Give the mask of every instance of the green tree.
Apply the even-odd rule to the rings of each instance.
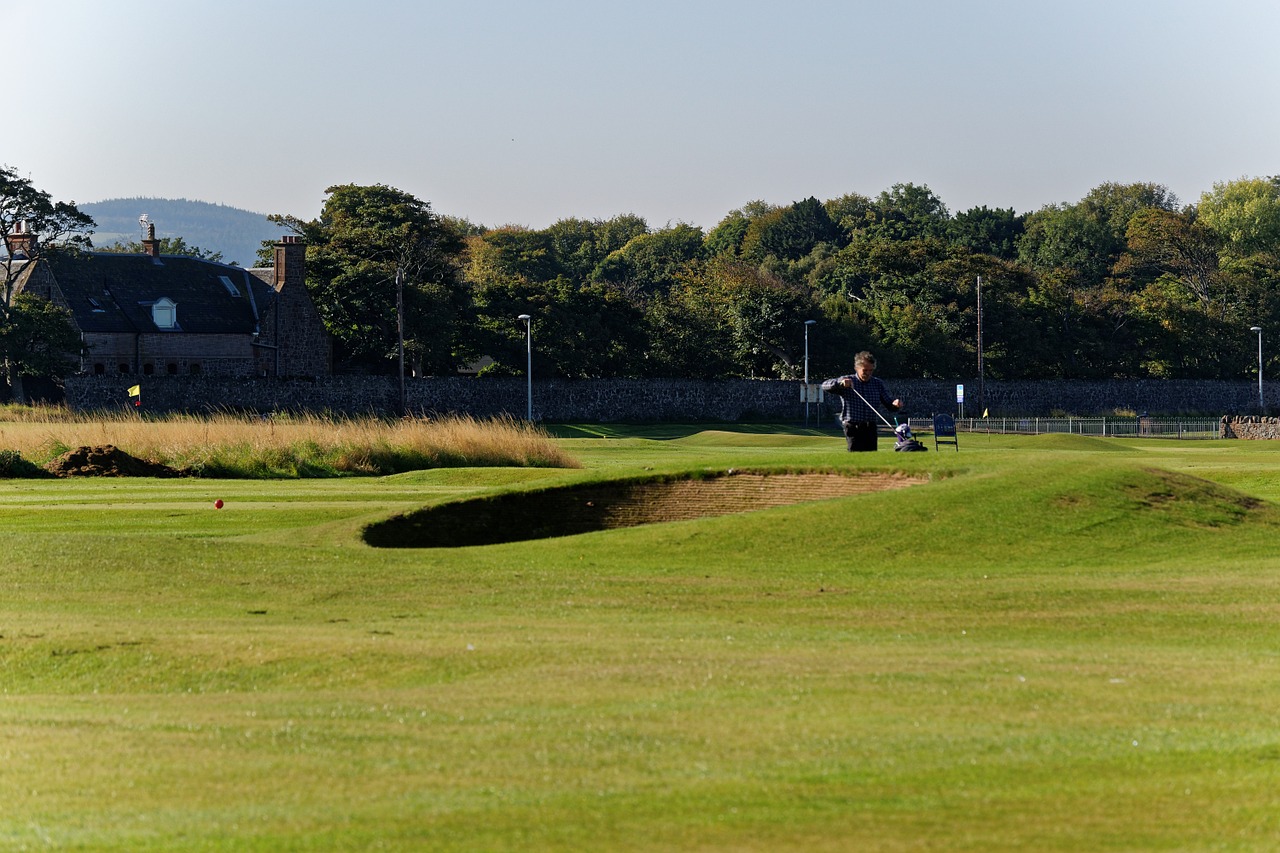
[[[1049,205],[1027,217],[1025,232],[1018,242],[1018,258],[1038,270],[1064,268],[1074,270],[1086,284],[1101,285],[1126,246],[1126,234],[1129,221],[1139,211],[1149,209],[1171,211],[1177,208],[1177,198],[1162,185],[1150,183],[1119,184],[1105,183],[1095,188],[1078,203],[1071,205]]]
[[[48,193],[36,188],[28,178],[24,178],[11,166],[0,167],[0,233],[3,237],[5,250],[0,262],[0,275],[4,276],[0,290],[0,347],[3,351],[3,362],[0,379],[14,399],[23,400],[21,381],[22,371],[20,355],[25,325],[14,317],[17,278],[26,264],[51,251],[70,251],[91,246],[90,236],[95,223],[92,218],[78,210],[73,202],[55,202]]]
[[[489,230],[486,226],[473,223],[466,219],[461,217],[443,215],[439,217],[443,224],[449,227],[457,234],[463,238],[482,235]]]
[[[726,216],[708,234],[704,242],[705,251],[709,256],[722,255],[735,256],[739,254],[741,246],[750,224],[749,220],[739,212],[735,211]]]
[[[556,258],[553,236],[545,231],[536,231],[515,225],[491,230],[479,236],[468,238],[465,267],[466,278],[474,286],[487,282],[504,280],[518,277],[533,281],[548,281],[562,274],[562,269]]]
[[[9,313],[9,321],[0,339],[5,347],[5,354],[20,377],[58,378],[66,375],[81,347],[80,338],[73,325],[70,312],[34,294],[20,293],[14,296]]]
[[[780,208],[752,220],[743,239],[741,253],[744,258],[759,263],[770,257],[793,262],[805,257],[819,245],[836,243],[841,237],[841,231],[815,197],[811,197],[786,207]]]
[[[825,202],[824,206],[829,217],[843,233],[843,241],[846,242],[868,225],[873,215],[874,203],[869,197],[856,193],[850,193]]]
[[[712,359],[728,355],[734,366],[733,373],[738,376],[797,378],[801,369],[803,321],[816,315],[818,308],[807,288],[797,286],[761,270],[758,266],[720,255],[698,268],[688,270],[682,277],[677,301],[688,307],[689,316],[695,318],[715,318],[708,325],[720,328],[722,333],[709,336],[704,358]]]
[[[1093,212],[1079,205],[1049,205],[1027,217],[1025,231],[1018,244],[1019,260],[1040,271],[1059,269],[1070,270],[1086,283],[1101,284],[1123,245],[1116,240],[1106,223]]]
[[[531,281],[551,281],[561,276],[580,284],[586,283],[609,255],[620,250],[633,239],[648,234],[648,227],[642,218],[628,214],[604,220],[563,219],[543,231],[514,226],[508,226],[468,237],[467,279],[473,284],[521,276]]]
[[[648,233],[646,221],[633,215],[624,215],[608,220],[595,220],[567,219],[558,221],[544,232],[550,241],[550,251],[557,275],[565,275],[576,282],[585,282],[608,255],[621,249],[630,241]]]
[[[1165,186],[1151,182],[1138,182],[1125,184],[1113,182],[1107,182],[1093,188],[1080,203],[1087,208],[1096,212],[1099,218],[1106,222],[1112,233],[1119,239],[1123,239],[1130,219],[1140,211],[1150,209],[1176,211],[1180,205],[1177,197]]]
[[[467,295],[461,281],[460,265],[463,243],[459,234],[433,213],[428,202],[386,185],[363,186],[347,184],[330,187],[319,218],[307,222],[291,216],[273,216],[269,219],[298,233],[307,241],[307,284],[316,307],[338,346],[341,361],[350,367],[392,373],[396,366],[398,316],[403,318],[406,349],[419,373],[450,374],[475,352],[466,335]],[[397,298],[403,293],[403,311],[397,311]]]
[[[610,219],[594,221],[597,257],[602,258],[624,246],[636,237],[649,232],[649,228],[645,219],[634,214],[621,214]]]
[[[1202,195],[1197,208],[1199,219],[1222,238],[1225,250],[1234,258],[1243,258],[1258,254],[1280,255],[1280,179],[1243,178],[1235,181],[1215,183],[1212,191]]]
[[[1025,228],[1024,217],[1015,214],[1012,208],[1002,209],[990,209],[983,205],[955,215],[950,224],[950,240],[971,252],[991,255],[1007,260],[1014,260],[1017,256],[1017,243]]]
[[[935,237],[898,240],[859,238],[815,270],[815,288],[825,295],[823,306],[828,317],[837,317],[840,304],[849,306],[843,311],[871,336],[869,343],[899,371],[927,377],[963,377],[977,374],[978,278],[982,279],[985,375],[995,378],[1020,378],[1043,358],[1034,325],[1024,308],[1035,277],[1022,265],[987,254],[971,252],[961,246]]]
[[[731,211],[708,234],[705,241],[705,251],[708,256],[723,255],[735,256],[741,254],[741,248],[751,224],[754,220],[773,212],[778,208],[761,200],[755,200],[738,209]]]
[[[1062,378],[1120,378],[1140,375],[1141,354],[1136,344],[1140,337],[1135,330],[1136,317],[1133,310],[1132,297],[1111,286],[1085,283],[1077,272],[1063,266],[1038,272],[1027,295],[1024,310],[1038,331],[1040,359],[1028,359],[1029,377]]]
[[[931,265],[950,257],[952,250],[945,241],[935,238],[920,238],[907,240],[864,239],[853,242],[835,255],[824,264],[815,279],[817,288],[827,294],[840,295],[855,302],[881,297],[891,292],[916,291],[922,284],[921,274]]]
[[[532,321],[534,375],[545,377],[586,378],[640,376],[646,372],[643,357],[648,349],[644,317],[637,307],[618,292],[599,284],[582,286],[562,276],[549,281],[534,281],[518,276],[485,281],[474,289],[474,297],[483,350],[495,361],[486,374],[517,375],[525,371],[526,353],[525,326],[516,319],[521,314],[530,314]]]
[[[1275,315],[1279,295],[1271,285],[1279,276],[1274,254],[1262,250],[1241,258],[1224,235],[1214,230],[1193,210],[1179,212],[1142,210],[1129,221],[1128,249],[1115,268],[1116,281],[1133,294],[1134,306],[1150,334],[1139,346],[1146,354],[1143,371],[1162,377],[1189,376],[1231,378],[1254,371],[1256,363],[1248,337],[1240,331]]]
[[[735,357],[736,346],[732,330],[724,320],[722,307],[706,290],[698,272],[691,268],[685,270],[671,288],[657,295],[646,304],[646,323],[650,333],[650,341],[646,356],[648,363],[648,375],[707,380],[742,375]]]
[[[562,219],[544,231],[549,240],[550,257],[558,274],[564,274],[577,281],[585,281],[603,256],[598,245],[596,223],[580,219]]]
[[[1126,237],[1126,252],[1117,263],[1113,271],[1116,276],[1137,283],[1130,289],[1137,290],[1162,276],[1179,286],[1201,306],[1202,310],[1222,317],[1228,309],[1228,291],[1219,261],[1219,253],[1222,243],[1220,236],[1200,220],[1186,213],[1149,208],[1138,212],[1129,221]]]
[[[591,278],[596,281],[609,283],[634,297],[643,297],[669,289],[675,281],[677,275],[685,266],[699,258],[703,252],[704,238],[702,230],[695,226],[681,223],[671,227],[633,237],[625,246],[609,254],[592,273]]]
[[[903,240],[925,238],[943,238],[947,236],[949,225],[949,214],[945,205],[927,186],[908,183],[899,183],[880,193],[866,214],[866,223],[857,235],[865,239]]]

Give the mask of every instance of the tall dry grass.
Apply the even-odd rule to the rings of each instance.
[[[201,476],[242,477],[317,477],[350,474],[387,474],[428,468],[474,466],[578,467],[578,463],[539,427],[509,418],[482,420],[467,416],[389,420],[370,417],[350,418],[315,415],[289,415],[261,418],[231,414],[143,418],[129,412],[79,415],[60,409],[33,410],[30,414],[19,414],[16,406],[0,411],[0,451],[12,450],[35,464],[44,464],[67,450],[82,446],[112,445],[133,456],[157,462]]]

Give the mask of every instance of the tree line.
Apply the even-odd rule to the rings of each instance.
[[[512,375],[525,372],[526,328],[517,316],[530,314],[535,375],[574,378],[802,378],[807,351],[815,378],[847,371],[857,350],[874,350],[887,376],[954,379],[977,376],[980,304],[983,372],[990,379],[1085,378],[1248,378],[1257,376],[1257,341],[1250,327],[1275,328],[1280,312],[1280,177],[1224,181],[1187,206],[1159,183],[1101,184],[1075,203],[1050,204],[1028,215],[982,206],[955,214],[926,185],[897,184],[873,197],[852,193],[823,201],[811,197],[782,206],[756,201],[730,212],[710,231],[683,222],[658,228],[630,213],[607,219],[564,219],[544,229],[483,226],[435,212],[429,202],[384,184],[331,186],[316,219],[279,214],[268,218],[306,239],[308,289],[335,343],[336,370],[393,374],[402,357],[412,375],[451,375],[467,365],[483,364],[481,374]],[[7,166],[0,176],[0,218],[7,234],[26,203],[27,222],[43,218],[82,243],[93,222],[66,203],[55,203]],[[50,350],[25,337],[18,347],[15,322],[33,313],[24,303],[14,304],[6,275],[0,319],[8,372],[25,371],[20,352]],[[171,244],[168,250],[216,259],[199,247]]]
[[[482,372],[510,375],[525,371],[526,331],[517,315],[531,314],[535,375],[568,377],[801,378],[807,321],[812,372],[827,375],[848,370],[855,351],[872,349],[889,375],[946,378],[977,376],[980,301],[983,371],[991,379],[1082,378],[1244,378],[1257,375],[1257,343],[1250,327],[1274,328],[1280,313],[1280,177],[1220,182],[1189,206],[1159,183],[1101,184],[1076,203],[1051,204],[1029,214],[980,206],[954,215],[926,185],[897,184],[873,197],[852,193],[824,201],[812,197],[781,206],[755,201],[729,213],[709,232],[683,222],[655,229],[632,214],[602,220],[564,219],[547,228],[485,227],[432,212],[430,204],[389,186],[331,186],[319,218],[270,217],[307,239],[308,285],[336,341],[340,368],[379,372],[394,369],[397,318],[403,318],[406,359],[417,374],[448,374],[484,355],[493,360]],[[400,270],[404,309],[396,311],[396,270]]]

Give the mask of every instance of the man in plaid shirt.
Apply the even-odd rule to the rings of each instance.
[[[841,401],[840,421],[846,438],[848,451],[875,451],[877,447],[877,412],[871,407],[878,403],[894,411],[901,409],[901,400],[891,399],[884,383],[873,375],[877,362],[870,352],[862,351],[855,356],[855,373],[827,380],[822,383],[822,388],[825,393],[837,395]]]

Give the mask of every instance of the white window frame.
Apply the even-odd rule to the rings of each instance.
[[[167,297],[162,297],[151,305],[153,321],[158,329],[171,330],[178,327],[176,311],[177,304]]]

